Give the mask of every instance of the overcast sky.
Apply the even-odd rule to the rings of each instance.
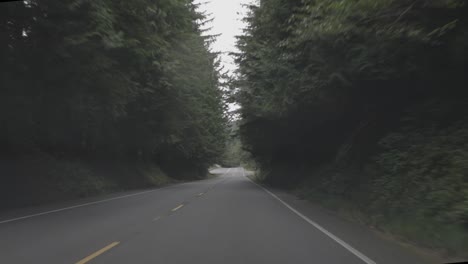
[[[222,62],[225,68],[231,71],[235,69],[235,65],[232,59],[228,54],[230,52],[235,51],[235,36],[240,35],[245,24],[241,20],[247,11],[242,5],[254,2],[256,0],[195,0],[196,3],[203,3],[200,7],[200,11],[204,11],[215,19],[207,26],[211,26],[212,28],[209,34],[221,34],[217,39],[217,40],[212,46],[213,50],[216,51],[223,52],[223,55],[221,56]]]

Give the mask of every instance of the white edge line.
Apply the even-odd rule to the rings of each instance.
[[[262,186],[251,180],[249,177],[245,177],[250,181],[262,189],[289,209],[304,220],[329,237],[360,259],[367,264],[376,264],[376,262],[372,260],[359,251],[348,244],[330,232],[301,213],[285,202],[276,195]],[[245,170],[243,167],[243,176],[245,176]]]
[[[91,205],[96,204],[103,203],[111,201],[130,197],[140,195],[147,193],[152,192],[173,186],[173,185],[169,186],[168,186],[151,190],[144,191],[132,194],[116,197],[111,198],[98,201],[91,202],[77,205],[58,209],[48,211],[19,217],[6,220],[0,221],[0,224],[2,224],[16,221],[34,217],[50,214],[59,212],[72,209]]]
[[[180,204],[180,205],[172,209],[171,211],[174,212],[182,208],[183,206],[184,208],[184,204]]]
[[[76,208],[97,204],[111,201],[130,197],[140,195],[151,192],[159,190],[170,187],[174,186],[172,185],[168,186],[151,190],[136,193],[117,197],[86,203],[68,207],[57,209],[39,213],[24,216],[0,221],[0,224],[3,224],[16,221],[30,218],[45,215],[59,212]],[[231,168],[230,167],[226,173],[230,173],[229,172]],[[182,183],[178,185],[181,185],[185,183]]]

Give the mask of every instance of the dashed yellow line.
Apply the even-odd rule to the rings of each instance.
[[[172,209],[171,211],[174,212],[183,207],[185,205],[182,204]]]
[[[97,257],[105,252],[118,245],[121,242],[113,242],[105,247],[81,260],[75,263],[78,264],[83,264],[87,263],[93,259]]]

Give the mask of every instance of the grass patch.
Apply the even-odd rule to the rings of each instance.
[[[151,163],[133,162],[118,160],[94,161],[90,162],[77,159],[59,159],[43,153],[37,153],[27,157],[7,159],[0,159],[0,171],[9,177],[4,177],[0,186],[0,206],[2,210],[27,206],[34,206],[59,201],[88,197],[120,191],[165,185],[176,181],[163,172],[159,167]]]
[[[451,224],[445,224],[431,220],[430,218],[424,217],[419,218],[412,216],[399,215],[390,217],[386,216],[369,214],[352,201],[328,194],[306,187],[300,187],[293,192],[299,197],[310,201],[336,213],[341,217],[356,222],[375,228],[386,234],[400,241],[428,249],[445,257],[449,257],[458,256],[464,258],[468,258],[468,230],[461,225]]]
[[[219,176],[219,174],[216,174],[208,172],[206,175],[205,179],[211,179],[215,178]]]
[[[160,186],[175,182],[176,181],[165,174],[159,167],[152,165],[143,165],[140,169],[140,171],[143,176],[150,185],[155,186]]]
[[[246,169],[245,172],[245,174],[248,178],[257,183],[265,183],[266,179],[267,179],[266,174],[261,171],[257,169],[250,170]]]
[[[444,224],[432,221],[429,219],[419,219],[408,217],[394,217],[383,222],[379,225],[383,230],[392,234],[406,241],[414,243],[421,246],[443,252],[444,255],[449,256],[455,256],[468,257],[467,248],[468,250],[468,233],[466,229],[459,225],[452,225]]]

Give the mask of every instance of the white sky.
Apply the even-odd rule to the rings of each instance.
[[[235,45],[237,36],[242,34],[242,30],[245,26],[245,25],[241,18],[245,17],[247,10],[243,5],[257,2],[259,0],[194,0],[195,3],[201,3],[198,11],[203,12],[210,18],[213,18],[213,21],[207,24],[206,28],[212,28],[206,34],[215,35],[220,34],[212,45],[212,50],[216,52],[221,52],[220,58],[224,71],[228,70],[231,76],[236,68],[233,58],[229,56],[229,52],[236,51]],[[232,112],[240,108],[239,104],[228,104],[229,111]],[[234,118],[240,118],[236,114]]]
[[[244,28],[244,23],[240,20],[245,16],[246,10],[242,5],[252,3],[256,0],[195,0],[195,3],[202,3],[200,7],[200,11],[205,12],[214,19],[214,20],[206,26],[213,28],[207,34],[221,34],[217,39],[217,40],[212,46],[213,51],[222,52],[221,59],[224,69],[229,70],[231,73],[236,67],[233,61],[233,58],[228,55],[229,52],[236,51],[235,46],[236,39],[235,36],[242,34],[242,28]]]

